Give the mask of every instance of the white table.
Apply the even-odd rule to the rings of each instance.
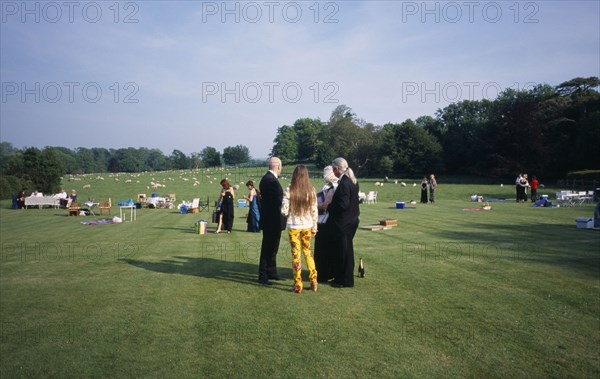
[[[128,205],[126,206],[119,206],[120,212],[120,218],[124,221],[126,221],[125,217],[127,213],[127,209],[130,209],[130,221],[135,221],[136,219],[137,209],[135,205]]]
[[[41,208],[45,205],[51,206],[55,208],[58,208],[60,204],[60,200],[57,198],[50,196],[30,196],[25,198],[25,206],[26,208],[30,206],[37,206]]]

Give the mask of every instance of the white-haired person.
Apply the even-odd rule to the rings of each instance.
[[[327,208],[329,214],[327,224],[331,226],[334,237],[333,251],[334,257],[334,278],[332,284],[335,287],[354,287],[354,256],[353,239],[359,224],[359,199],[358,194],[359,188],[356,177],[345,159],[340,157],[333,160],[332,165],[334,174],[338,179],[338,185],[335,191],[331,202]]]
[[[332,245],[334,241],[333,234],[330,225],[326,223],[328,217],[327,208],[331,202],[336,188],[338,184],[338,179],[333,172],[333,167],[331,165],[324,167],[323,176],[325,183],[321,190],[317,195],[319,215],[318,222],[318,233],[315,239],[314,252],[315,263],[318,274],[318,282],[324,283],[334,278],[334,265]]]

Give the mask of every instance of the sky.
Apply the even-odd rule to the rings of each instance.
[[[189,155],[210,146],[222,151],[227,146],[247,145],[253,158],[263,158],[269,155],[278,128],[306,117],[327,121],[335,107],[346,104],[360,119],[377,125],[430,115],[451,103],[466,100],[493,99],[506,88],[525,89],[544,83],[554,86],[576,77],[600,76],[600,1],[258,1],[254,2],[222,1],[54,1],[0,1],[0,77],[1,81],[0,140],[17,148],[46,146],[123,148],[130,147],[158,148],[168,156],[175,148]]]

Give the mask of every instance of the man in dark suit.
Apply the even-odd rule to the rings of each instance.
[[[282,230],[286,228],[286,220],[281,213],[281,208],[283,197],[283,190],[278,180],[278,177],[282,170],[282,164],[280,159],[276,157],[271,157],[268,162],[268,171],[262,178],[259,185],[261,210],[260,227],[263,233],[259,266],[259,283],[267,285],[273,284],[269,280],[282,280],[277,273],[276,261],[276,257],[279,247]]]
[[[359,224],[359,210],[358,185],[352,169],[349,168],[345,159],[341,158],[336,158],[332,164],[334,173],[339,179],[337,188],[333,196],[332,201],[328,207],[329,216],[327,223],[333,229],[334,243],[334,279],[331,286],[338,287],[354,287],[354,258],[353,239]]]

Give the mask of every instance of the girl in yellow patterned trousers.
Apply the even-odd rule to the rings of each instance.
[[[304,256],[306,264],[309,270],[309,279],[311,283],[311,291],[317,291],[317,272],[315,268],[315,263],[310,244],[313,233],[311,228],[303,229],[294,229],[290,228],[288,231],[291,247],[292,255],[292,263],[294,282],[294,291],[300,293],[303,287],[301,273],[302,269],[300,253],[301,251]]]
[[[310,245],[311,238],[316,235],[318,215],[316,193],[314,188],[310,184],[307,170],[304,165],[298,165],[295,169],[293,173],[290,186],[285,190],[281,212],[287,218],[288,234],[291,246],[294,281],[294,293],[301,293],[303,288],[301,273],[302,268],[301,263],[300,252],[301,250],[309,270],[309,279],[311,283],[311,290],[317,292],[317,273]]]

